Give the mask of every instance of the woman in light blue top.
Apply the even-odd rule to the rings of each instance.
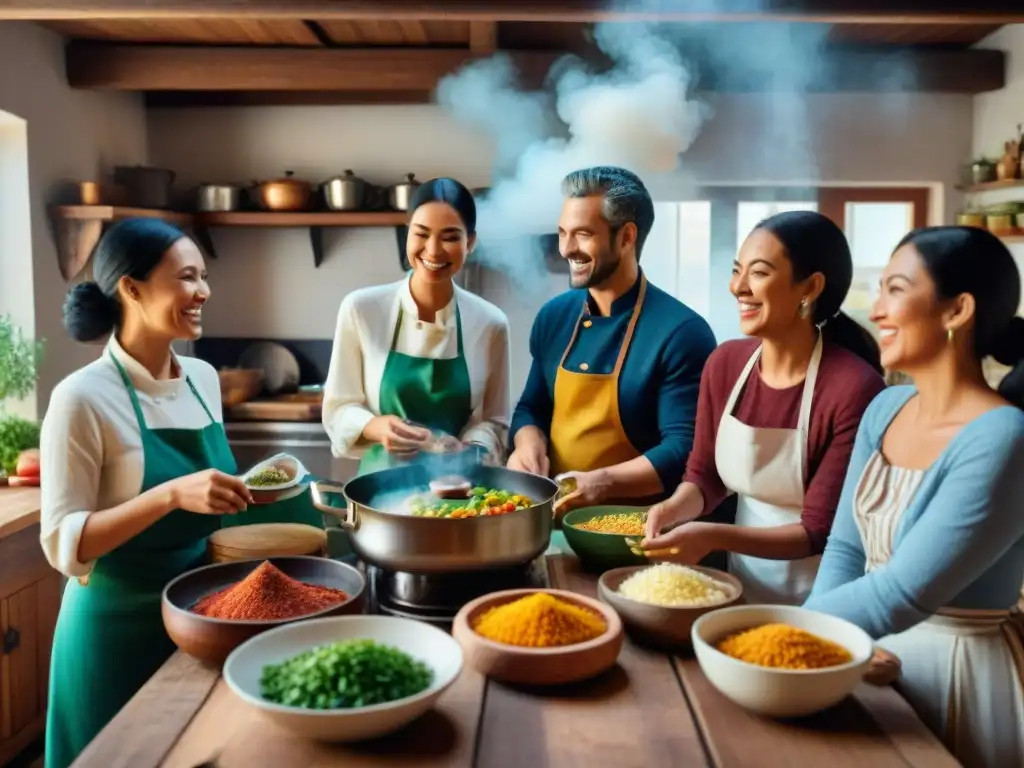
[[[845,618],[867,631],[903,663],[897,685],[912,705],[966,767],[995,768],[1024,765],[1024,623],[1017,608],[1024,572],[1024,364],[1024,320],[1015,317],[1021,298],[1021,280],[1011,254],[995,236],[978,228],[942,227],[913,231],[899,244],[885,270],[871,319],[879,328],[882,366],[908,374],[915,386],[892,387],[875,398],[861,422],[836,518],[807,607]],[[1004,364],[1017,366],[994,392],[983,377],[982,359],[991,355]]]

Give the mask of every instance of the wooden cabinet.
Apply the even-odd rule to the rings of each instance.
[[[38,524],[34,524],[0,540],[0,766],[4,764],[42,734],[44,730],[51,646],[64,583],[62,575],[52,569],[46,561],[40,549]]]

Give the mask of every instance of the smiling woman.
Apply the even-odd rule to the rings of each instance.
[[[47,768],[65,768],[171,654],[175,648],[164,630],[160,612],[160,591],[168,581],[202,563],[208,535],[219,528],[221,515],[243,511],[251,500],[247,488],[234,474],[237,469],[223,430],[218,376],[211,366],[197,359],[176,356],[170,349],[173,341],[199,338],[203,307],[210,294],[204,260],[197,246],[176,228],[158,220],[130,219],[115,224],[104,236],[93,255],[94,282],[83,282],[70,290],[64,309],[65,326],[74,340],[90,342],[110,337],[100,359],[66,377],[53,391],[41,432],[42,463],[62,470],[48,473],[42,484],[41,545],[50,563],[69,577],[54,635],[47,716],[45,759]],[[88,706],[82,706],[82,691],[91,691]]]
[[[407,278],[393,284],[362,289],[349,294],[341,304],[323,406],[323,422],[332,442],[334,455],[360,459],[360,475],[428,455],[420,450],[440,434],[444,448],[455,453],[471,447],[501,462],[509,419],[509,351],[507,318],[497,307],[455,286],[453,280],[476,245],[476,207],[471,193],[454,179],[438,178],[418,186],[412,200],[406,249],[411,271]]]

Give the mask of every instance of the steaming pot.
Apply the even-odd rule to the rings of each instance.
[[[527,496],[536,502],[532,507],[503,515],[456,519],[417,517],[401,510],[401,501],[415,494],[429,494],[429,481],[443,474],[431,463],[407,465],[366,474],[341,485],[319,479],[310,485],[315,508],[340,519],[342,528],[349,532],[353,549],[360,559],[389,571],[421,573],[440,573],[502,568],[528,563],[538,557],[548,548],[553,524],[553,503],[560,489],[553,480],[523,472],[478,464],[459,471],[472,485],[498,489]],[[330,493],[343,493],[348,508],[331,505],[325,496]]]

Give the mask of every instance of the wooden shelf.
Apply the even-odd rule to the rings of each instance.
[[[200,225],[208,227],[382,227],[405,226],[407,215],[403,212],[286,212],[237,211],[231,212],[199,213],[194,216]]]
[[[74,279],[84,268],[106,225],[127,218],[140,217],[161,219],[190,230],[197,241],[212,258],[218,257],[207,229],[218,227],[286,228],[308,228],[315,266],[319,267],[323,260],[323,228],[395,227],[400,243],[404,243],[405,213],[398,211],[376,212],[347,212],[325,211],[291,212],[245,211],[195,213],[104,205],[55,206],[52,211],[58,234],[58,257],[61,274],[67,282]]]
[[[995,181],[972,185],[959,185],[955,188],[970,194],[1020,187],[1024,187],[1024,179],[1017,179]]]

